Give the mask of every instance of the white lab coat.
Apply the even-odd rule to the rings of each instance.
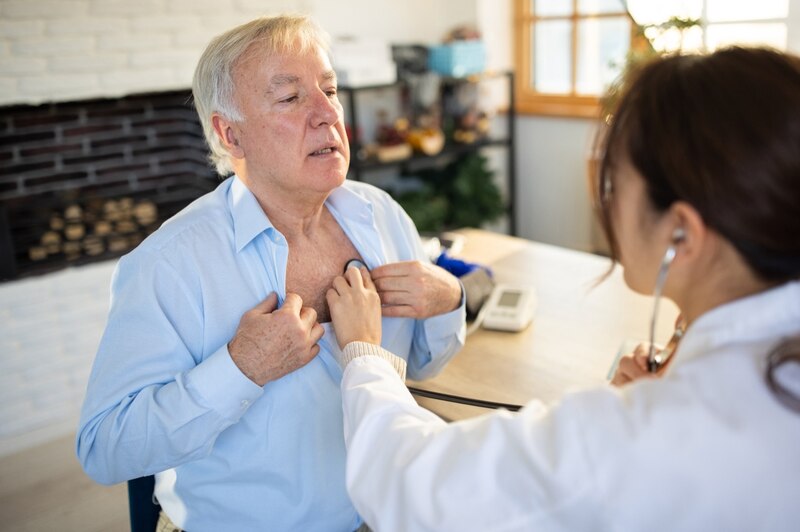
[[[721,306],[703,315],[688,329],[667,375],[658,381],[642,380],[620,389],[606,387],[568,395],[551,409],[534,400],[518,413],[498,412],[449,425],[416,404],[393,368],[382,357],[358,357],[347,366],[342,383],[348,490],[359,513],[376,531],[498,531],[525,530],[704,531],[800,531],[800,415],[779,404],[764,382],[765,356],[780,338],[800,334],[800,283],[795,282]],[[796,365],[781,372],[783,380],[800,392],[800,368]]]

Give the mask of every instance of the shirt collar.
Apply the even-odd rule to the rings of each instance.
[[[258,235],[266,231],[272,239],[278,233],[266,215],[255,197],[238,176],[233,175],[230,190],[230,206],[233,219],[235,245],[237,254]]]
[[[367,225],[374,225],[374,212],[372,203],[351,189],[347,181],[332,191],[327,200],[326,204],[335,216],[340,220],[346,220],[357,223]]]
[[[795,281],[783,284],[771,289],[746,297],[738,299],[710,310],[701,316],[689,327],[676,352],[676,365],[728,345],[752,342],[767,341],[797,334],[800,322],[800,281]]]
[[[261,207],[256,198],[238,176],[233,175],[230,190],[230,204],[233,220],[236,251],[239,252],[257,236],[263,232],[274,242],[283,241],[283,236],[273,225]],[[374,216],[373,205],[360,195],[349,188],[346,182],[331,192],[327,200],[326,204],[340,223],[346,221],[362,224],[370,226],[374,225]]]

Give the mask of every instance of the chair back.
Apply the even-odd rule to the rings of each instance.
[[[155,477],[151,475],[127,481],[129,506],[129,512],[131,532],[155,532],[161,508],[154,500],[153,496],[155,484]]]

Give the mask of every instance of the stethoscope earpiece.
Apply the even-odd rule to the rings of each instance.
[[[673,232],[672,236],[672,240],[673,244],[677,244],[684,241],[686,237],[686,235],[684,229],[680,227],[677,227]]]

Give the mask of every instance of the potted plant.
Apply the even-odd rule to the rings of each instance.
[[[506,208],[500,192],[493,179],[494,174],[488,167],[488,159],[476,151],[441,168],[418,172],[420,186],[412,190],[394,195],[415,223],[419,231],[432,233],[464,227],[478,227],[487,222],[495,220],[505,212]]]

